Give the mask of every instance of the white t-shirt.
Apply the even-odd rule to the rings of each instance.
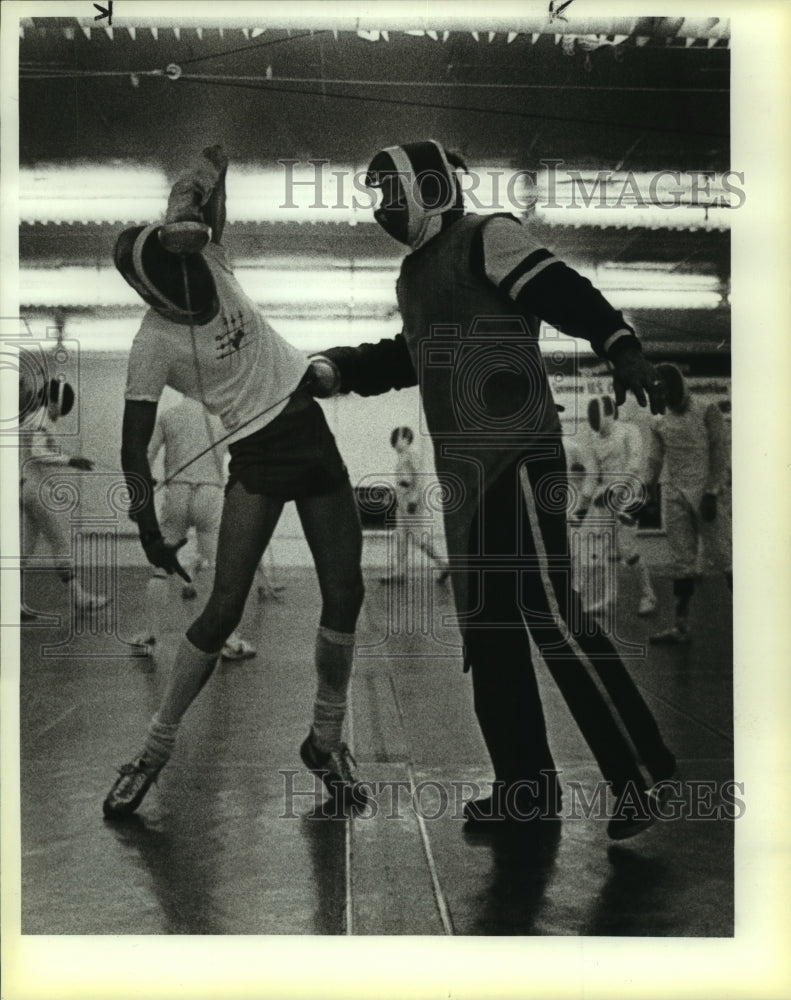
[[[202,252],[215,280],[220,305],[218,314],[209,324],[193,326],[194,343],[190,327],[164,319],[154,309],[149,309],[134,340],[129,357],[125,400],[158,402],[166,384],[193,399],[202,400],[210,412],[218,416],[229,435],[227,443],[248,436],[272,421],[285,407],[309,366],[308,355],[286,342],[269,324],[235,279],[224,250],[216,244],[209,244]]]
[[[609,434],[605,436],[594,432],[591,436],[591,453],[593,461],[591,472],[597,474],[600,483],[604,488],[619,477],[632,477],[640,479],[644,478],[644,469],[642,441],[639,429],[632,424],[619,421],[611,424]]]
[[[403,452],[397,455],[395,471],[397,507],[400,513],[409,513],[408,508],[411,504],[418,505],[420,498],[420,492],[418,484],[418,478],[417,467],[413,458],[408,452]]]
[[[152,466],[160,450],[164,447],[164,476],[169,480],[178,472],[175,482],[224,486],[225,470],[224,465],[226,446],[222,440],[224,431],[219,418],[210,415],[198,401],[186,398],[181,403],[159,414],[148,450],[149,460]]]
[[[668,409],[664,415],[655,417],[652,425],[651,452],[652,463],[656,464],[664,458],[664,488],[667,496],[672,490],[685,494],[691,505],[697,508],[704,493],[720,494],[727,481],[727,447],[722,413],[714,403],[707,404],[693,395],[684,413],[678,414]]]

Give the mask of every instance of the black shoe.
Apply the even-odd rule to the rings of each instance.
[[[691,638],[689,634],[687,625],[683,623],[677,623],[674,627],[659,633],[649,636],[649,643],[656,645],[674,645],[678,646],[690,644]]]
[[[139,757],[119,769],[119,777],[115,782],[103,803],[103,810],[105,817],[112,819],[119,819],[131,815],[139,805],[150,787],[155,781],[163,765],[153,766],[146,763],[142,758]]]
[[[657,778],[655,782],[647,791],[649,802],[654,811],[662,809],[669,800],[673,794],[680,794],[680,774],[678,768],[674,766],[672,769],[668,770],[661,776]]]
[[[655,821],[655,816],[650,803],[650,794],[645,788],[636,793],[633,788],[618,797],[613,815],[608,822],[607,829],[608,836],[614,840],[622,840],[630,838],[639,834],[650,827]]]
[[[347,809],[364,807],[369,799],[362,784],[360,784],[352,767],[356,762],[346,743],[341,743],[336,750],[324,752],[314,744],[312,730],[301,746],[300,755],[303,762],[310,771],[321,779],[333,799]]]
[[[507,828],[515,830],[529,826],[535,826],[537,821],[557,821],[561,815],[562,797],[559,782],[555,776],[545,791],[539,795],[532,794],[529,787],[516,788],[511,796],[503,785],[494,790],[493,794],[488,797],[464,803],[463,814],[466,820],[465,829],[469,832],[494,832],[496,828]]]

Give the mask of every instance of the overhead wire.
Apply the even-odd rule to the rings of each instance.
[[[390,98],[357,94],[340,94],[316,90],[298,89],[273,85],[276,81],[269,82],[264,78],[260,78],[265,86],[222,80],[210,79],[204,76],[193,77],[188,74],[180,76],[180,81],[258,91],[264,93],[289,93],[303,96],[316,97],[400,106],[485,114],[489,116],[497,116],[569,124],[631,129],[671,134],[699,135],[727,138],[729,133],[717,130],[677,127],[662,127],[642,121],[638,123],[616,121],[591,118],[541,114],[498,108]]]
[[[643,132],[708,136],[726,139],[729,133],[716,129],[688,128],[680,125],[662,126],[644,120],[639,122],[622,122],[598,118],[538,113],[529,111],[413,99],[326,91],[328,86],[439,87],[455,89],[534,90],[613,90],[662,93],[728,93],[725,88],[627,88],[572,85],[559,88],[543,84],[518,84],[428,81],[386,81],[355,79],[286,78],[274,79],[259,75],[184,74],[171,78],[168,69],[109,71],[77,70],[70,69],[38,71],[24,67],[20,75],[25,79],[129,77],[168,78],[170,83],[183,82],[276,94],[280,93],[386,105],[505,117],[554,123],[636,130]],[[303,82],[317,82],[322,89],[284,86],[284,82]],[[186,61],[191,62],[214,57],[206,56]]]
[[[426,80],[391,80],[356,78],[265,76],[258,74],[209,74],[191,73],[182,75],[178,78],[193,81],[220,82],[227,81],[244,83],[281,84],[304,84],[398,88],[496,90],[575,91],[607,91],[668,94],[675,93],[691,94],[728,93],[728,87],[690,87],[628,86],[613,84],[584,84],[506,83],[494,81]],[[56,77],[157,76],[168,76],[167,71],[160,69],[140,71],[136,70],[110,71],[76,70],[60,67],[42,68],[33,66],[21,70],[25,78],[43,79]],[[179,66],[185,65],[187,61],[182,61]]]
[[[262,93],[286,93],[298,96],[317,96],[342,100],[517,118],[556,123],[636,129],[671,134],[705,135],[727,138],[727,133],[720,131],[657,126],[644,122],[634,123],[556,115],[541,114],[502,108],[481,107],[357,94],[326,92],[326,86],[347,86],[497,90],[591,90],[656,93],[728,93],[727,88],[705,88],[634,87],[566,84],[561,89],[551,84],[542,84],[458,81],[421,81],[293,77],[271,78],[259,75],[179,74],[178,78],[172,78],[167,69],[131,70],[79,70],[22,63],[19,74],[23,79],[36,80],[63,78],[87,79],[91,78],[132,77],[168,78],[170,82],[182,81],[186,82],[258,91]],[[265,41],[181,60],[179,67],[329,33],[312,31]],[[167,485],[189,466],[232,436],[231,432],[213,442],[183,465],[157,487]],[[234,430],[233,434],[290,399],[294,393],[290,393],[259,413]],[[690,334],[695,332],[658,321],[647,320],[650,324]],[[322,90],[298,89],[283,83],[319,84]],[[185,289],[188,296],[187,277],[184,273]]]
[[[223,51],[194,57],[187,59],[181,61],[181,65],[185,65],[216,58],[221,58],[228,55],[236,54],[240,52],[248,52],[259,49],[311,37],[328,34],[330,30],[322,30],[320,31],[314,31],[304,32],[297,35],[291,35],[275,39],[268,39],[258,43],[246,45]]]

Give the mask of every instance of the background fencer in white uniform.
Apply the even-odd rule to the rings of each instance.
[[[182,556],[182,564],[193,582],[182,585],[182,596],[189,600],[198,596],[194,585],[201,570],[214,564],[223,503],[227,447],[222,442],[224,431],[221,420],[212,414],[197,400],[185,396],[177,405],[158,414],[148,453],[151,467],[164,448],[164,485],[161,498],[160,528],[167,544],[175,544],[194,527],[196,545],[194,554]],[[165,570],[157,567],[147,583],[143,627],[132,643],[151,650],[163,630],[163,618],[171,582]],[[230,660],[250,658],[257,653],[252,645],[233,632],[222,648],[221,658]]]
[[[727,435],[722,412],[715,403],[706,404],[692,396],[680,370],[673,364],[657,365],[666,386],[667,412],[653,421],[648,462],[648,485],[653,488],[664,468],[662,491],[663,519],[671,554],[675,602],[675,626],[650,638],[653,643],[685,643],[689,641],[688,611],[698,572],[698,551],[702,543],[704,560],[724,573],[728,587],[732,589],[732,555],[731,508],[728,484],[728,454]]]
[[[382,578],[382,582],[404,582],[407,577],[409,548],[414,543],[435,562],[444,567],[436,582],[443,583],[449,578],[449,570],[437,553],[427,532],[427,526],[423,521],[426,511],[423,485],[421,481],[418,462],[413,449],[414,433],[409,426],[393,428],[390,441],[397,455],[395,470],[395,492],[396,496],[395,527],[396,549],[395,574]]]
[[[581,563],[579,580],[581,596],[586,610],[601,613],[613,608],[616,600],[616,559],[622,560],[636,577],[640,590],[638,615],[650,615],[656,610],[657,602],[648,568],[640,553],[637,537],[638,527],[637,514],[645,499],[645,460],[640,431],[635,425],[618,419],[618,411],[612,398],[606,395],[589,400],[588,421],[591,432],[582,456],[585,475],[581,477],[582,491],[581,503],[576,513],[585,526],[581,532]]]
[[[42,497],[42,485],[57,467],[69,467],[86,471],[93,469],[94,463],[85,457],[64,455],[53,435],[55,423],[72,410],[76,398],[70,383],[53,379],[38,388],[29,379],[21,378],[19,388],[20,410],[19,456],[20,462],[20,523],[22,527],[22,556],[31,556],[40,537],[50,546],[57,575],[67,585],[71,584],[77,607],[84,611],[96,611],[106,606],[109,600],[107,596],[94,594],[77,579],[77,571],[67,554],[70,550],[70,540],[56,512],[48,507]],[[23,622],[33,620],[36,616],[23,607],[21,615]]]

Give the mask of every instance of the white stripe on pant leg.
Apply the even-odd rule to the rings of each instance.
[[[609,709],[611,717],[631,751],[634,759],[639,765],[644,763],[611,698],[592,663],[569,630],[567,622],[561,612],[548,570],[548,555],[545,547],[541,525],[525,463],[520,468],[520,484],[538,561],[545,596],[559,633],[570,648],[571,652],[584,667]],[[530,627],[520,606],[520,613],[528,632]],[[614,649],[613,656],[618,655]],[[536,644],[541,652],[541,647]]]

